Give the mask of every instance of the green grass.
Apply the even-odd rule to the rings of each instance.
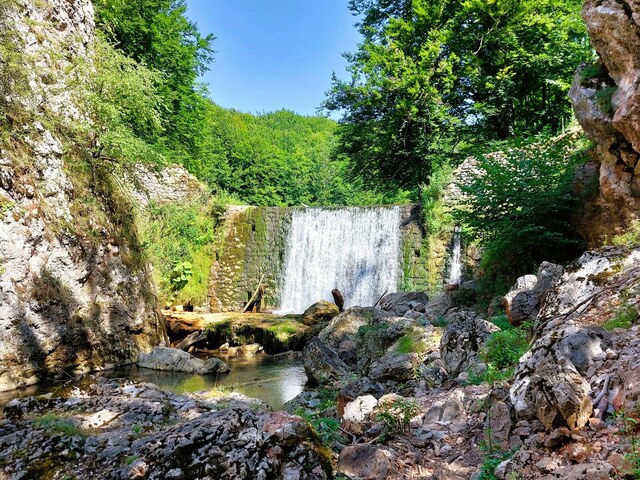
[[[505,314],[501,314],[503,315],[498,315],[493,317],[489,319],[490,322],[499,327],[502,331],[511,330],[514,328],[509,321],[507,315]]]
[[[595,97],[596,102],[601,109],[606,113],[612,115],[614,112],[614,108],[612,102],[612,98],[618,88],[617,86],[608,86],[601,89],[596,92]]]
[[[33,423],[36,428],[41,428],[50,433],[60,433],[69,436],[83,435],[83,431],[79,427],[69,420],[64,419],[57,415],[51,413],[47,413],[41,417],[35,419]]]
[[[629,304],[626,300],[616,308],[613,318],[606,322],[603,327],[608,330],[613,330],[616,328],[622,328],[627,329],[633,326],[638,319],[640,315],[636,306]]]
[[[398,340],[395,352],[398,354],[423,353],[427,350],[427,346],[421,341],[416,339],[411,335],[405,335]]]
[[[640,245],[640,220],[635,220],[631,222],[629,227],[625,233],[613,237],[612,242],[613,245],[621,245],[629,247]]]

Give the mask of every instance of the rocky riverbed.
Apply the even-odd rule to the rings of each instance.
[[[179,395],[163,391],[151,384],[122,380],[88,377],[70,383],[55,394],[15,400],[5,407],[5,417],[0,423],[0,478],[19,479],[99,478],[104,479],[255,479],[280,478],[321,479],[331,476],[331,463],[310,426],[299,417],[280,412],[270,412],[263,403],[237,394],[211,399],[203,397]]]

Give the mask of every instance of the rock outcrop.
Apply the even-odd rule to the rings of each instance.
[[[444,331],[440,345],[440,354],[445,367],[450,376],[456,377],[480,363],[479,353],[492,333],[500,330],[497,326],[477,316],[471,311],[454,312],[450,317],[450,322]]]
[[[93,8],[89,0],[56,0],[41,2],[20,1],[4,2],[0,16],[0,37],[12,44],[20,59],[3,90],[0,106],[12,115],[11,133],[20,135],[21,149],[10,143],[0,145],[0,391],[37,383],[40,379],[68,372],[78,372],[135,362],[139,353],[164,342],[164,325],[156,308],[155,292],[147,266],[140,258],[140,245],[135,235],[126,198],[105,182],[92,186],[100,189],[100,194],[91,197],[100,204],[100,215],[95,216],[88,211],[85,195],[67,162],[68,150],[84,148],[90,158],[89,146],[63,144],[57,130],[72,122],[88,121],[75,101],[71,80],[73,62],[89,62],[94,38]],[[47,114],[48,122],[34,120]]]
[[[598,325],[605,318],[614,316],[617,309],[631,301],[640,286],[640,249],[631,250],[610,247],[586,253],[557,279],[553,287],[542,300],[542,306],[536,318],[537,337],[530,350],[522,358],[515,372],[515,378],[510,394],[512,403],[519,417],[530,419],[536,418],[549,430],[560,427],[580,428],[585,426],[593,411],[593,394],[589,380],[597,371],[596,366],[602,366],[602,359],[608,356],[611,333]]]
[[[594,243],[598,243],[606,235],[618,232],[640,212],[640,101],[640,29],[638,25],[639,8],[635,1],[627,0],[586,0],[582,12],[592,43],[600,58],[596,66],[582,67],[577,73],[570,95],[574,105],[575,114],[588,136],[597,143],[597,162],[599,166],[600,197],[586,209],[582,222],[583,233]]]

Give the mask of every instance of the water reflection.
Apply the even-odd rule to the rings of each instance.
[[[226,360],[231,369],[231,373],[219,377],[194,375],[171,372],[163,372],[133,367],[122,368],[108,373],[108,377],[123,377],[145,382],[154,383],[163,389],[179,393],[187,393],[211,390],[221,387],[241,393],[249,397],[261,399],[276,410],[303,391],[307,378],[303,367],[302,360],[291,355],[278,355],[272,356],[263,354],[253,356],[232,358]]]
[[[225,391],[236,391],[250,397],[260,399],[275,409],[280,409],[282,405],[302,392],[307,379],[301,358],[291,354],[274,355],[258,354],[259,355],[225,359],[231,368],[230,374],[219,376],[204,376],[170,372],[163,372],[139,368],[134,366],[121,368],[103,373],[108,378],[125,378],[157,384],[161,389],[180,393],[187,393],[207,391],[223,387]],[[0,393],[0,419],[2,409],[8,402],[14,399],[54,392],[63,385],[63,381],[52,384],[36,386],[4,393]]]

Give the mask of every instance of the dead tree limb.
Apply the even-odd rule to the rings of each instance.
[[[249,300],[243,309],[241,313],[246,313],[246,312],[249,308],[255,301],[261,289],[265,275],[263,274],[254,293]]]
[[[206,339],[208,335],[204,331],[200,332],[197,331],[190,334],[178,343],[175,347],[176,348],[187,352],[189,348],[195,344]]]

